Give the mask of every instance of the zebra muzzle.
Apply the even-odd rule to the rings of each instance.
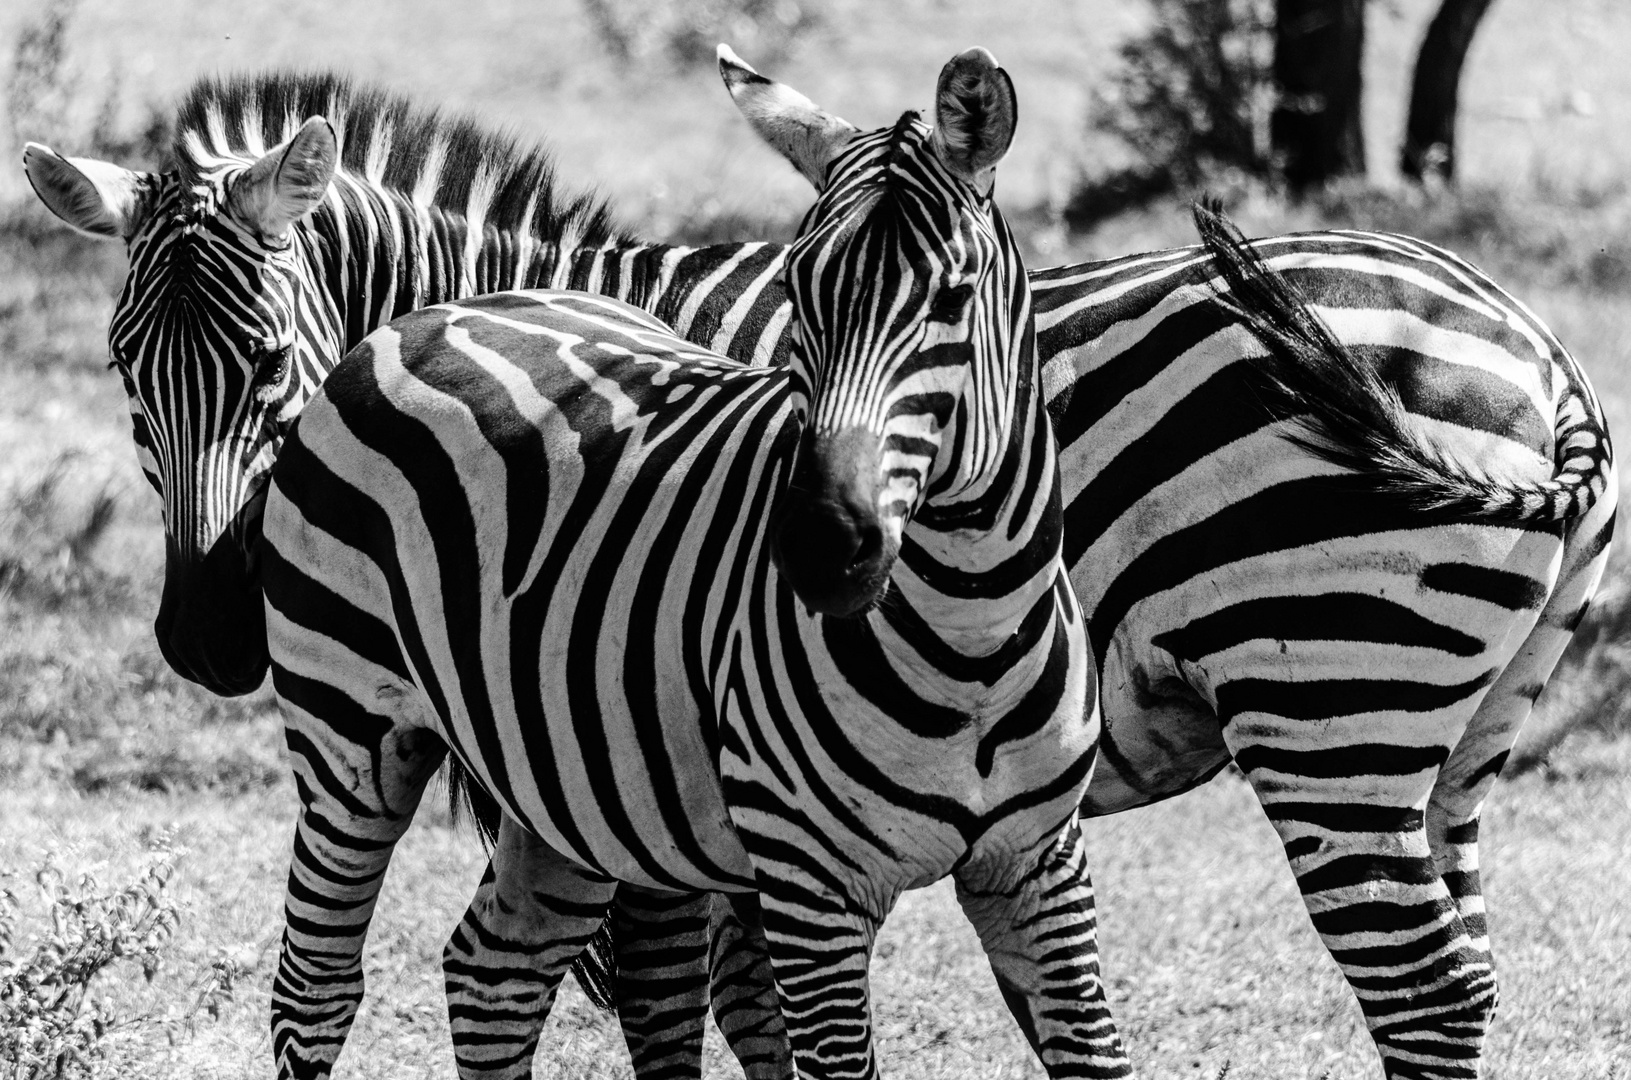
[[[164,590],[154,628],[162,655],[176,673],[218,694],[231,697],[252,692],[261,685],[270,664],[261,586],[243,546],[232,536],[223,536],[201,558],[181,552],[174,543],[167,544]]]
[[[772,527],[771,548],[776,564],[802,602],[814,613],[844,617],[859,614],[874,605],[886,589],[898,548],[886,529],[879,508],[879,436],[863,429],[849,428],[834,434],[814,435],[807,429],[800,442],[792,480],[779,499]]]

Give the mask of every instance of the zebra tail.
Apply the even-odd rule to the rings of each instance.
[[[586,996],[595,1007],[604,1012],[615,1012],[618,974],[612,920],[608,917],[572,965],[572,972]],[[467,815],[473,823],[484,848],[490,854],[494,848],[503,814],[501,806],[471,775],[462,763],[450,757],[448,779],[449,811],[455,827]]]
[[[1301,429],[1288,436],[1296,445],[1321,458],[1376,482],[1377,489],[1403,499],[1420,511],[1447,513],[1466,520],[1515,525],[1565,521],[1585,514],[1602,494],[1606,483],[1607,435],[1595,414],[1575,423],[1553,459],[1564,459],[1550,480],[1527,484],[1505,484],[1478,473],[1419,438],[1408,423],[1408,413],[1398,395],[1369,364],[1344,348],[1294,285],[1269,266],[1210,197],[1193,205],[1193,218],[1205,250],[1227,286],[1214,300],[1248,327],[1269,353],[1258,365],[1272,386],[1269,406],[1278,418],[1298,420]]]
[[[449,812],[452,823],[457,826],[466,815],[472,820],[484,849],[490,854],[494,848],[503,814],[499,803],[480,784],[476,783],[467,768],[451,754],[448,760],[448,784]]]

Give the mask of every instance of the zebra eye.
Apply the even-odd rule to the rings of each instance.
[[[973,284],[965,283],[961,285],[941,288],[934,297],[927,319],[931,322],[954,324],[960,322],[973,292]]]
[[[255,384],[262,388],[278,387],[287,378],[293,353],[292,345],[276,348],[260,348],[255,350],[252,356]]]

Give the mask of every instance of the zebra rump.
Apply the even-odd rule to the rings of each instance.
[[[1296,420],[1302,428],[1287,435],[1295,445],[1354,474],[1378,494],[1400,498],[1409,511],[1492,523],[1561,522],[1585,513],[1601,493],[1597,456],[1604,450],[1595,436],[1581,431],[1572,441],[1565,429],[1556,433],[1561,469],[1551,480],[1529,484],[1500,483],[1474,473],[1416,436],[1398,392],[1383,379],[1376,368],[1344,347],[1292,283],[1268,266],[1211,198],[1193,204],[1193,218],[1203,246],[1230,290],[1216,295],[1215,302],[1245,324],[1268,351],[1258,364],[1271,389],[1265,403],[1276,418]]]

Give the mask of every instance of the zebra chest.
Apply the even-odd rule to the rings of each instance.
[[[779,828],[782,814],[759,816],[759,807],[770,797],[785,808],[786,820],[804,821],[853,859],[910,885],[936,880],[971,855],[1029,849],[1054,832],[1078,802],[1091,767],[1098,734],[1098,712],[1091,707],[1095,686],[1080,619],[1060,622],[1031,661],[989,682],[951,675],[858,620],[821,619],[787,607],[774,624],[781,636],[743,634],[721,707],[721,772],[738,829]]]

